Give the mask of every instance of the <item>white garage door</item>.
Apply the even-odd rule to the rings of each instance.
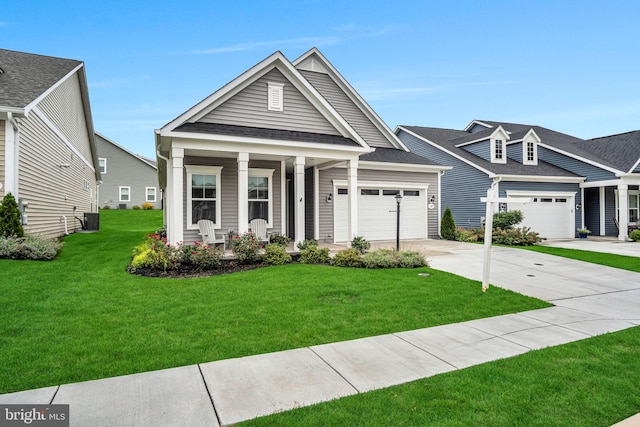
[[[358,235],[362,236],[369,240],[392,240],[396,238],[397,217],[396,212],[397,204],[394,196],[400,192],[403,196],[400,207],[400,239],[411,239],[426,238],[427,211],[425,190],[411,189],[397,189],[366,187],[358,188],[359,195],[358,204]],[[337,187],[334,203],[334,223],[335,241],[340,242],[348,241],[348,195],[347,188]]]
[[[537,196],[533,195],[531,203],[508,203],[508,210],[518,210],[522,211],[524,218],[521,224],[517,225],[519,227],[525,226],[530,227],[532,231],[539,233],[541,237],[552,238],[573,238],[575,234],[574,228],[573,205],[574,198],[565,196],[560,197],[554,196]]]

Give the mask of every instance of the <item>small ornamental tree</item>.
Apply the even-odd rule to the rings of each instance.
[[[448,206],[447,206],[443,214],[441,222],[441,234],[442,238],[449,240],[455,240],[455,231],[456,227],[452,212]]]
[[[15,199],[11,193],[7,193],[4,197],[0,206],[0,235],[5,237],[14,236],[19,238],[24,237],[24,232],[21,220],[21,214]]]

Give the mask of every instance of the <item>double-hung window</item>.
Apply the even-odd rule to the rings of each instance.
[[[99,158],[99,173],[103,175],[107,173],[107,159],[105,158]]]
[[[130,202],[131,200],[131,191],[130,186],[120,186],[119,189],[119,201],[122,202]]]
[[[146,202],[150,202],[152,203],[156,202],[156,187],[146,187]]]
[[[207,219],[213,221],[216,227],[221,227],[221,208],[220,204],[221,196],[221,173],[222,167],[212,166],[196,166],[189,165],[185,166],[187,173],[187,228],[194,229],[198,228],[197,222],[202,219]]]
[[[249,221],[256,219],[263,219],[267,221],[268,227],[272,227],[273,207],[273,196],[272,185],[274,169],[266,169],[250,168],[248,180],[248,217]]]
[[[494,157],[497,160],[502,160],[503,158],[503,141],[497,138],[494,142],[495,146]]]

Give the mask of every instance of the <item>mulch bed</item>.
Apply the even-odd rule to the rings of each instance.
[[[220,268],[213,270],[207,270],[201,271],[196,269],[190,265],[181,265],[178,269],[165,271],[151,268],[146,268],[128,269],[129,273],[140,276],[150,277],[171,278],[190,278],[205,277],[232,273],[251,270],[269,266],[266,264],[240,264],[234,260],[230,261],[224,260]]]

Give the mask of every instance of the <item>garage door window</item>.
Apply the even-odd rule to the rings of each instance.
[[[370,196],[377,196],[380,194],[380,190],[378,189],[361,189],[361,195]]]
[[[417,197],[420,195],[420,191],[418,190],[404,190],[403,195],[406,197]]]
[[[346,188],[338,188],[337,193],[339,195],[348,195],[348,189]]]
[[[394,196],[400,194],[400,190],[383,190],[383,195],[386,196]]]

